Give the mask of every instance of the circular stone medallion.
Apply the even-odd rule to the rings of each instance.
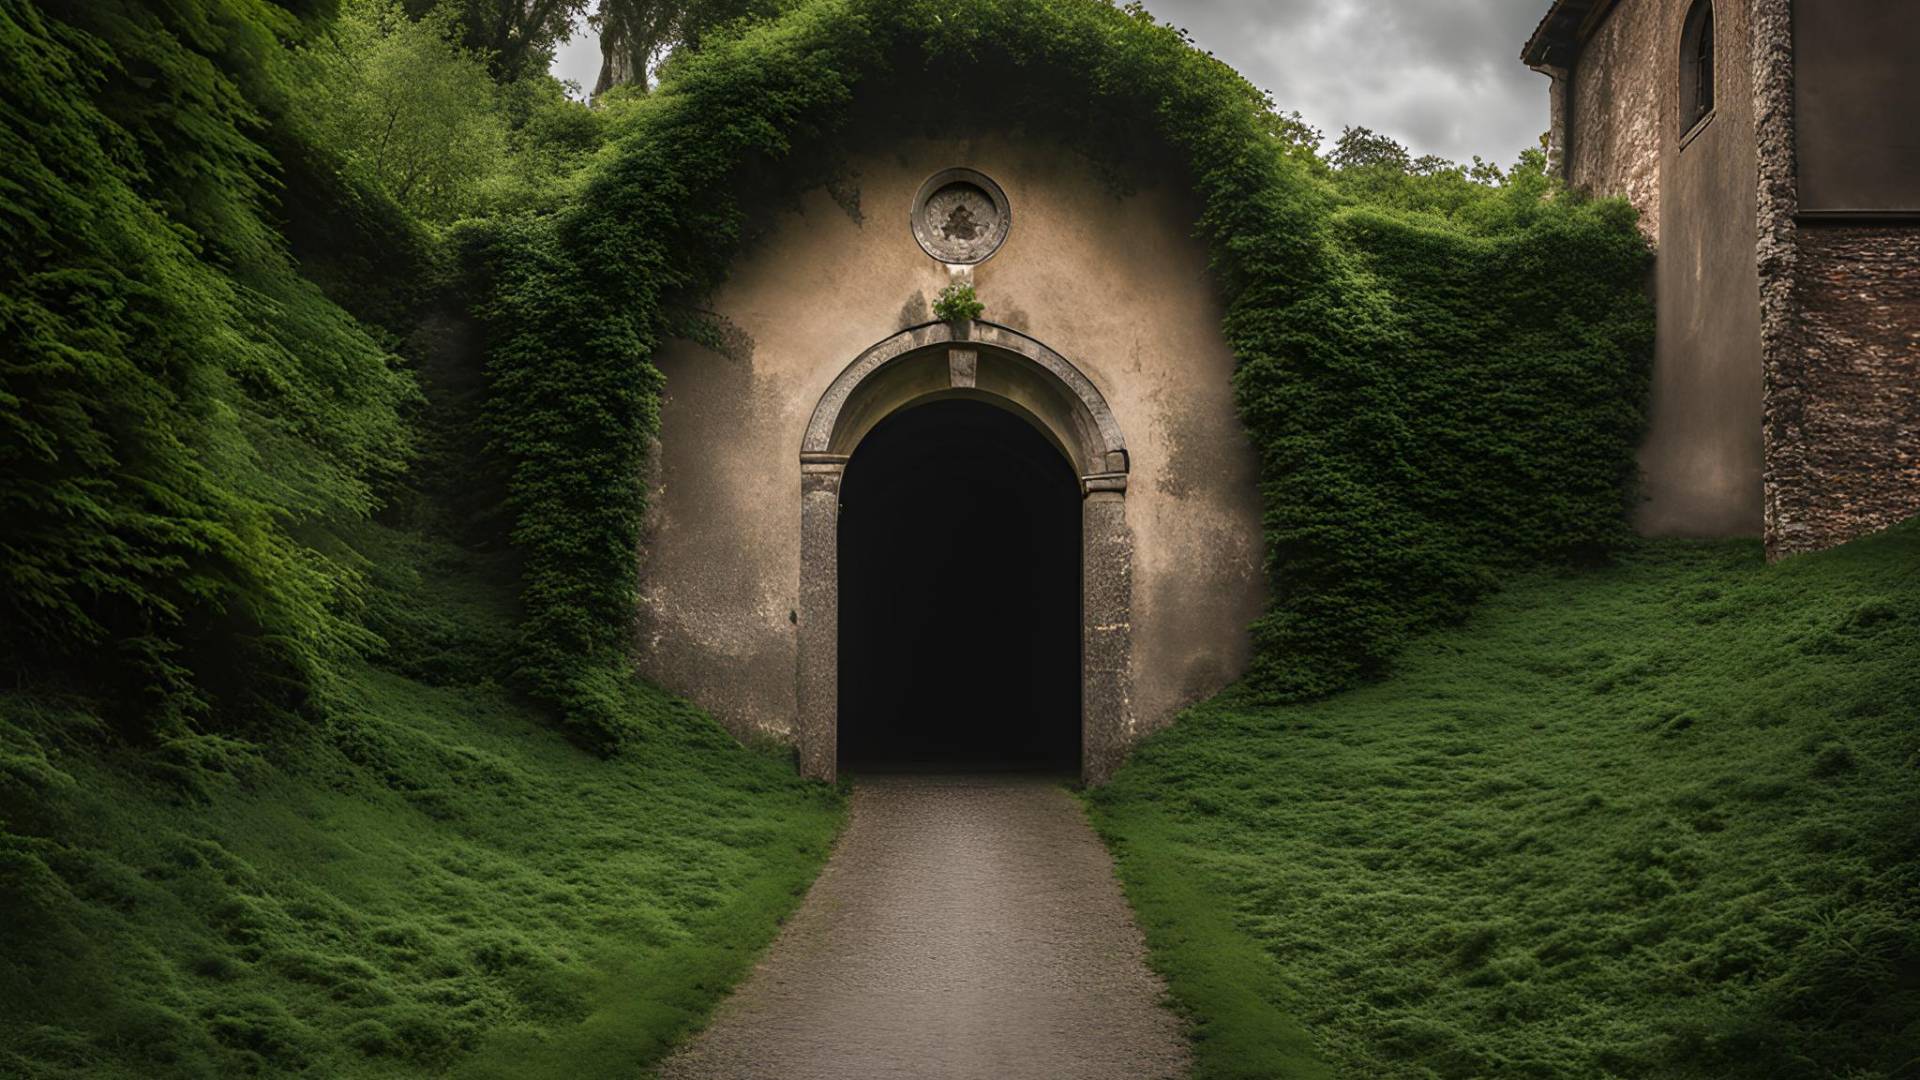
[[[936,173],[921,186],[913,204],[911,223],[915,239],[930,256],[944,263],[965,265],[983,262],[1002,245],[1010,228],[1011,216],[1005,193],[989,178],[973,169],[955,168]]]

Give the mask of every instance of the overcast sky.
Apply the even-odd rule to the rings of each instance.
[[[1548,0],[1149,0],[1147,7],[1161,19],[1188,28],[1199,47],[1214,52],[1271,94],[1283,110],[1296,110],[1332,140],[1345,125],[1365,126],[1400,139],[1416,154],[1431,153],[1462,161],[1476,155],[1508,165],[1548,127],[1547,81],[1518,62],[1520,48],[1548,6]],[[590,87],[600,66],[597,41],[584,32],[559,50],[553,73]]]

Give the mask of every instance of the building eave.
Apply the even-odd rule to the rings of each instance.
[[[1523,47],[1521,59],[1530,68],[1543,71],[1570,69],[1588,35],[1614,4],[1615,0],[1555,0]]]

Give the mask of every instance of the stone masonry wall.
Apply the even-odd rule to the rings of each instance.
[[[1660,68],[1647,58],[1662,55],[1661,39],[1668,9],[1675,0],[1626,0],[1615,7],[1583,46],[1578,62],[1569,76],[1566,164],[1570,185],[1606,195],[1623,195],[1641,212],[1641,227],[1650,239],[1657,239],[1661,212],[1660,161],[1663,136]]]
[[[1768,382],[1767,545],[1771,558],[1825,548],[1920,513],[1920,226],[1839,227],[1802,225],[1798,230],[1790,306]]]

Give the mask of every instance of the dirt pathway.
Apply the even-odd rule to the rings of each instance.
[[[870,1078],[1153,1078],[1185,1075],[1189,1055],[1178,1020],[1159,1004],[1163,986],[1144,964],[1144,947],[1103,849],[1071,796],[1051,781],[1019,777],[888,776],[862,780],[855,786],[849,825],[822,875],[761,963],[703,1033],[664,1066],[665,1077],[866,1080]]]

